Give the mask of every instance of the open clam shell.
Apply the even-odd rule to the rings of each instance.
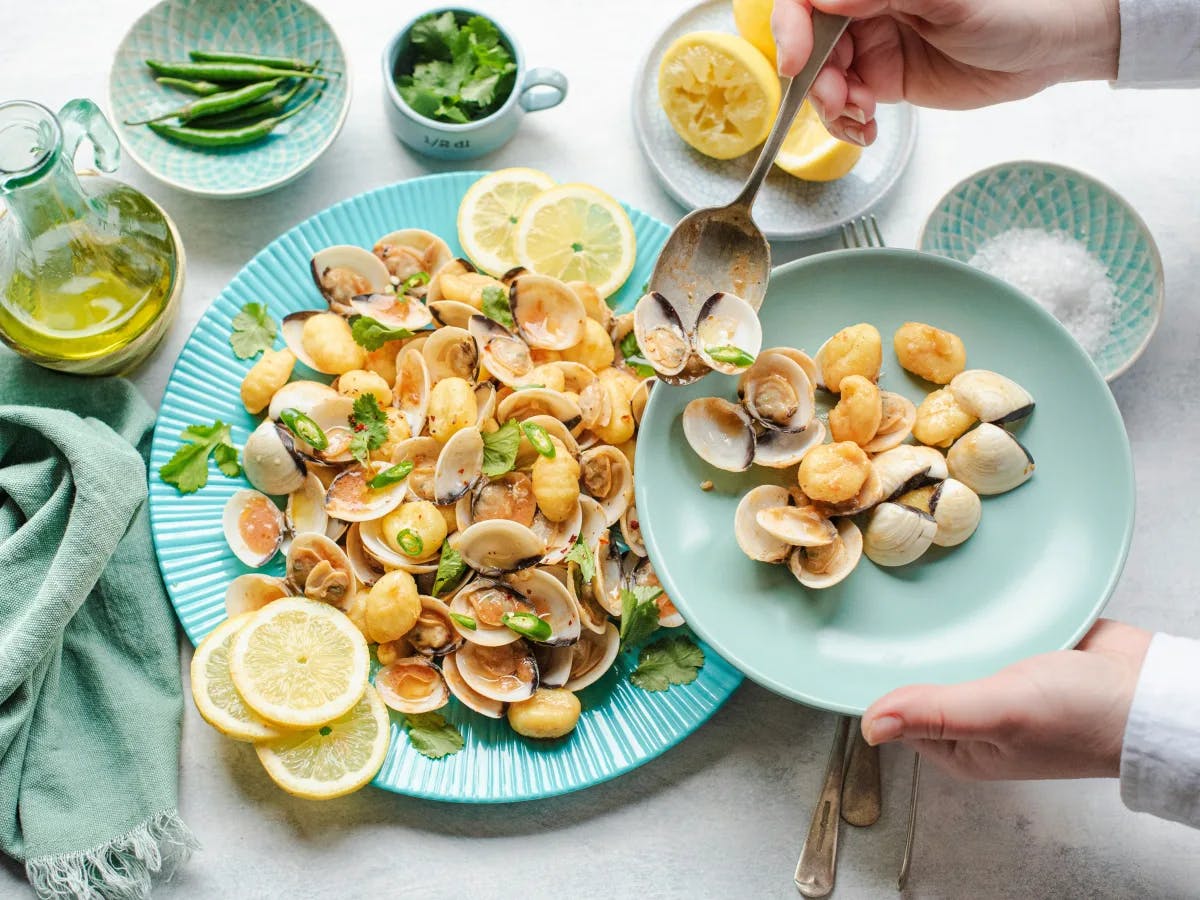
[[[405,636],[416,652],[424,656],[439,657],[453,652],[463,646],[463,639],[456,628],[447,605],[437,598],[427,595],[421,595],[421,609],[416,624]]]
[[[225,601],[227,617],[232,618],[247,612],[257,611],[269,603],[292,595],[291,589],[283,579],[258,573],[248,573],[233,579],[226,588]]]
[[[743,406],[753,419],[766,429],[784,432],[797,432],[805,430],[812,421],[815,412],[814,387],[803,368],[793,359],[778,353],[761,353],[752,365],[739,378],[738,394]]]
[[[557,646],[573,644],[579,639],[581,631],[580,619],[575,603],[563,582],[545,569],[531,568],[505,577],[505,582],[521,593],[536,615],[551,626],[551,635],[540,643]]]
[[[740,406],[720,398],[695,398],[686,405],[682,416],[683,430],[690,446],[701,458],[714,467],[727,471],[738,472],[746,470],[755,460],[756,436],[750,417]]]
[[[1035,464],[1027,449],[1010,433],[995,425],[984,423],[961,437],[951,447],[946,457],[949,474],[980,495],[992,495],[1006,492],[1020,486],[1033,475]]]
[[[562,687],[569,679],[573,660],[573,647],[568,645],[556,646],[541,644],[533,644],[532,648],[539,667],[539,687],[556,688]]]
[[[563,393],[544,388],[532,387],[514,391],[497,403],[497,418],[501,421],[515,419],[522,422],[541,415],[548,415],[563,423],[569,430],[580,424],[582,412],[577,402]]]
[[[414,559],[393,549],[387,542],[382,531],[382,519],[373,519],[359,523],[359,534],[363,550],[368,556],[387,569],[400,569],[414,575],[431,573],[437,570],[438,559],[440,548],[434,547],[429,555],[421,559]]]
[[[842,581],[855,569],[863,554],[863,535],[851,519],[844,518],[836,521],[837,536],[833,542],[817,547],[795,547],[788,559],[789,569],[801,584],[812,589],[822,589],[830,587]]]
[[[462,301],[442,300],[428,302],[427,307],[434,320],[441,326],[448,326],[466,329],[472,316],[478,315],[478,311],[472,306]]]
[[[408,488],[404,480],[379,488],[371,487],[370,480],[392,466],[387,462],[374,461],[364,466],[356,465],[347,469],[334,478],[325,495],[325,511],[328,516],[347,522],[362,522],[379,519],[398,507],[405,499]]]
[[[466,329],[452,327],[443,327],[430,333],[422,346],[421,350],[431,383],[435,383],[447,377],[459,377],[473,384],[477,379],[479,367],[479,353],[475,340]]]
[[[295,441],[288,430],[268,419],[263,421],[250,435],[243,449],[242,458],[243,471],[252,486],[263,493],[282,496],[298,489],[304,485],[308,472],[303,458],[296,450]]]
[[[938,527],[932,515],[915,508],[892,502],[883,502],[873,509],[863,537],[863,552],[878,565],[888,567],[903,566],[916,560],[931,546]]]
[[[326,487],[315,474],[310,472],[301,488],[289,494],[286,509],[286,519],[289,530],[294,534],[317,533],[327,535],[330,519],[325,509]]]
[[[312,258],[310,266],[312,276],[317,288],[328,303],[331,311],[346,315],[351,313],[349,303],[352,298],[359,295],[386,291],[391,283],[387,267],[373,254],[360,247],[349,245],[336,245],[319,250]]]
[[[405,480],[408,490],[409,496],[415,499],[433,501],[436,464],[443,447],[431,436],[409,438],[396,444],[393,450],[391,464],[397,464],[407,461],[413,463],[413,469]]]
[[[702,305],[692,332],[693,350],[710,369],[724,374],[735,375],[747,370],[760,352],[762,344],[762,332],[757,313],[752,306],[740,297],[729,292],[718,292],[709,297]],[[728,355],[733,351],[738,351],[742,358],[738,360]]]
[[[879,454],[900,446],[911,434],[917,418],[917,408],[910,400],[902,395],[888,391],[880,391],[882,411],[881,422],[873,439],[863,445],[863,449],[870,454]]]
[[[234,493],[225,504],[222,519],[224,535],[230,548],[241,562],[253,568],[258,568],[269,562],[275,555],[284,539],[286,528],[283,514],[267,495],[258,491],[243,489]]]
[[[837,530],[833,523],[812,505],[804,506],[784,505],[759,509],[755,515],[757,525],[768,534],[790,546],[803,547],[820,547],[830,543],[837,538]]]
[[[604,512],[607,526],[616,525],[633,500],[633,473],[628,458],[618,449],[610,445],[598,445],[583,452],[580,457],[580,484],[585,493],[597,501]]]
[[[386,571],[385,567],[367,553],[363,546],[359,523],[352,523],[345,532],[344,549],[352,570],[361,585],[368,587],[372,586]]]
[[[477,343],[481,360],[488,373],[502,384],[512,387],[520,386],[528,381],[528,377],[535,367],[529,347],[521,338],[511,332],[501,324],[485,316],[476,314],[471,316],[466,327]]]
[[[406,346],[399,354],[397,360],[397,376],[393,393],[393,405],[400,410],[413,436],[420,435],[426,421],[431,383],[430,373],[421,350]]]
[[[504,703],[520,701],[532,696],[539,683],[539,670],[530,645],[522,639],[512,643],[497,647],[488,647],[477,644],[466,644],[455,654],[458,671],[464,682],[475,692],[493,701]]]
[[[638,345],[645,359],[660,376],[670,377],[682,374],[693,354],[690,328],[674,304],[660,292],[655,291],[644,295],[634,308],[632,325]]]
[[[441,671],[424,656],[411,656],[399,659],[379,669],[375,675],[374,684],[383,702],[390,708],[403,713],[422,713],[438,709],[448,704],[450,692]]]
[[[948,387],[957,404],[963,411],[985,423],[1000,424],[1016,421],[1026,417],[1033,411],[1035,404],[1034,399],[1030,393],[1014,381],[1000,374],[987,370],[974,369],[961,372],[952,379]]]
[[[565,350],[578,344],[584,335],[586,311],[578,295],[565,284],[557,279],[545,275],[524,274],[512,280],[509,290],[509,304],[518,332],[530,347],[551,350]]]
[[[454,503],[473,489],[483,476],[484,446],[483,436],[477,427],[468,427],[455,432],[442,448],[435,466],[433,484],[434,502],[438,505],[446,505]]]
[[[956,479],[948,478],[933,485],[910,492],[900,497],[898,502],[927,512],[933,516],[938,527],[933,539],[935,545],[946,547],[956,546],[968,540],[978,527],[982,514],[982,505],[978,494]]]
[[[585,632],[578,643],[572,647],[572,662],[569,677],[564,686],[567,690],[579,691],[593,684],[612,668],[618,653],[620,640],[618,630],[612,622],[606,622],[602,633],[597,634],[591,631]]]
[[[755,442],[753,462],[758,465],[773,468],[789,468],[800,463],[807,452],[824,441],[826,434],[825,425],[819,420],[814,418],[804,430],[797,432],[765,431],[758,435]]]
[[[268,410],[269,419],[279,420],[281,412],[286,409],[292,409],[306,415],[319,403],[337,396],[337,392],[324,383],[308,380],[288,382],[272,396]]]
[[[349,305],[352,313],[372,318],[388,328],[403,329],[414,332],[424,328],[432,322],[432,312],[418,299],[409,295],[389,292],[385,292],[360,295],[351,299]]]
[[[491,646],[498,646],[514,642],[521,636],[505,626],[502,620],[505,614],[534,611],[533,605],[528,602],[524,594],[512,585],[498,579],[479,577],[471,580],[458,590],[447,605],[452,613],[472,619],[476,626],[472,629],[454,619],[454,626],[467,642]]]
[[[442,675],[452,694],[467,707],[487,717],[496,719],[503,718],[505,711],[505,703],[484,696],[470,687],[462,677],[457,662],[457,654],[449,654],[442,659]]]
[[[417,273],[421,272],[431,276],[454,257],[446,242],[431,232],[421,229],[402,229],[383,236],[377,240],[373,248],[373,255],[381,261],[390,277],[402,281]]]
[[[555,565],[562,562],[575,543],[581,532],[583,521],[583,508],[581,503],[577,502],[573,511],[561,522],[551,522],[539,510],[536,514],[530,528],[543,539],[547,548],[541,560],[541,565]]]
[[[497,519],[490,519],[473,524],[459,535],[457,549],[465,563],[480,574],[491,576],[517,571],[538,564],[547,550],[545,543],[533,530],[515,522]]]
[[[757,514],[761,511],[787,506],[790,500],[788,490],[778,485],[759,485],[743,495],[735,512],[734,523],[734,535],[739,547],[750,559],[768,563],[782,563],[787,557],[791,549],[791,544],[769,532],[758,523]]]
[[[288,551],[285,564],[286,579],[296,592],[310,599],[328,603],[341,609],[346,609],[355,596],[357,583],[353,570],[345,553],[337,544],[323,535],[315,534],[303,534],[295,537]]]

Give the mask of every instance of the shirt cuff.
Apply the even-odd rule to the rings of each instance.
[[[1126,726],[1120,769],[1122,799],[1129,808],[1200,828],[1200,642],[1156,633],[1147,651]]]
[[[1200,4],[1193,0],[1120,0],[1119,7],[1121,34],[1117,87],[1184,87],[1200,85]]]

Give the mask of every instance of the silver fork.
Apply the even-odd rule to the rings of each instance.
[[[907,882],[911,864],[917,817],[919,784],[921,760],[917,753],[914,757],[910,798],[910,807],[907,826],[905,845],[898,877],[898,889],[903,891]],[[870,215],[854,220],[842,226],[842,241],[845,248],[880,247],[886,246],[875,215]],[[848,794],[852,789],[852,782],[848,779],[844,787]],[[863,741],[860,728],[856,736],[857,741]],[[853,804],[843,804],[843,808],[852,808]],[[877,755],[878,748],[873,748]],[[876,762],[876,773],[879,768]]]

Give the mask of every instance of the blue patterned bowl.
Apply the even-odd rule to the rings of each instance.
[[[351,91],[347,58],[329,23],[303,0],[163,0],[135,22],[118,47],[109,79],[109,109],[126,153],[157,179],[186,192],[209,197],[233,198],[260,195],[286,184],[306,171],[334,141],[348,113]],[[215,48],[321,60],[323,69],[340,73],[327,81],[321,98],[264,140],[236,148],[196,148],[175,143],[142,126],[125,126],[124,121],[142,119],[151,113],[172,109],[197,98],[157,84],[144,59],[187,60],[190,49]]]
[[[1091,176],[1063,166],[1044,162],[1024,161],[1001,164],[975,173],[952,188],[939,202],[927,221],[920,242],[920,249],[968,263],[985,241],[1012,228],[1031,228],[1064,232],[1085,245],[1090,253],[1106,265],[1119,301],[1108,341],[1091,357],[1106,380],[1110,382],[1128,370],[1147,347],[1160,319],[1164,296],[1164,277],[1160,254],[1147,225],[1127,201]]]

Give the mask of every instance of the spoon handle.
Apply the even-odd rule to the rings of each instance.
[[[814,810],[809,830],[795,871],[794,882],[799,892],[805,897],[818,898],[827,896],[833,889],[835,876],[842,786],[850,718],[846,716],[839,716],[821,792]]]
[[[855,719],[853,725],[854,734],[851,746],[843,790],[841,814],[843,821],[858,827],[867,827],[876,823],[881,815],[881,781],[879,747],[867,744],[862,734],[859,719]]]
[[[813,47],[809,60],[802,70],[790,80],[772,130],[766,141],[742,191],[732,205],[744,207],[748,212],[786,137],[795,116],[809,92],[818,74],[832,53],[835,46],[851,21],[848,17],[830,15],[814,9],[812,13]]]

